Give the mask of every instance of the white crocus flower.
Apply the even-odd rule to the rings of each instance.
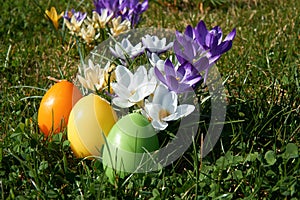
[[[153,67],[157,67],[162,74],[165,74],[164,69],[166,60],[162,60],[156,53],[152,53],[150,57],[148,58],[150,63]],[[177,70],[180,65],[180,64],[176,58],[171,55],[169,58],[175,66],[175,67]]]
[[[146,102],[143,114],[147,116],[151,121],[152,126],[157,130],[164,130],[168,125],[167,121],[172,121],[186,116],[193,112],[195,108],[194,105],[183,104],[178,106],[178,101],[177,103],[178,98],[176,93],[173,91],[169,91],[166,86],[165,86],[161,84],[157,88],[154,93],[153,101],[150,103],[151,102]]]
[[[95,64],[91,61],[93,60],[88,60],[88,66],[85,65],[84,68],[85,68],[84,71],[83,76],[79,75],[77,75],[79,81],[84,88],[94,91],[97,90],[97,91],[101,89],[105,86],[105,75],[109,69],[110,63],[109,61],[103,69],[99,64],[93,65]]]
[[[96,31],[93,26],[94,25],[90,24],[86,26],[83,26],[81,29],[81,36],[85,41],[88,44],[90,44],[101,35],[99,34],[96,35]]]
[[[111,83],[111,86],[117,97],[113,98],[113,103],[119,107],[123,108],[127,108],[132,106],[143,102],[144,98],[152,94],[155,89],[156,85],[156,80],[154,76],[148,76],[146,68],[143,66],[139,67],[134,74],[130,70],[120,64],[119,66],[117,66],[115,71],[116,79],[116,83]]]
[[[80,28],[84,20],[84,18],[79,21],[77,21],[76,17],[74,14],[71,18],[71,20],[69,21],[66,19],[64,19],[64,21],[67,27],[70,31],[70,32],[72,35],[80,33]]]
[[[127,20],[122,21],[122,19],[120,15],[119,17],[112,19],[112,23],[113,27],[111,29],[111,34],[112,32],[113,36],[117,36],[122,33],[124,33],[131,29],[131,22]]]
[[[164,70],[165,60],[162,60],[156,53],[152,53],[150,58],[149,59],[150,62],[153,67],[157,67],[162,73]]]
[[[105,28],[106,24],[110,21],[113,15],[113,14],[112,12],[109,16],[108,14],[108,10],[106,9],[102,9],[101,11],[101,15],[95,11],[93,11],[92,17],[93,25],[94,23],[94,28]]]
[[[173,42],[170,42],[167,46],[166,43],[166,38],[161,39],[161,40],[156,36],[151,36],[147,34],[142,38],[142,42],[146,49],[152,53],[162,53],[166,51],[172,47],[173,46]]]
[[[126,60],[126,57],[133,58],[144,52],[144,47],[142,47],[142,43],[140,42],[134,46],[132,44],[129,40],[128,38],[124,38],[119,44],[119,42],[115,44],[115,48],[114,50],[111,46],[110,49],[113,55],[124,60]]]

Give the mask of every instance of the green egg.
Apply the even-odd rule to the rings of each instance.
[[[150,152],[155,152],[159,147],[159,143],[157,135],[154,129],[151,124],[143,115],[136,113],[132,113],[123,117],[113,126],[108,135],[106,143],[103,150],[103,164],[106,171],[106,174],[111,182],[114,182],[116,176],[123,178],[129,173],[142,173],[144,169],[147,172],[147,167],[151,166],[154,155]]]

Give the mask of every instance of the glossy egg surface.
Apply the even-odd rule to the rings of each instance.
[[[143,115],[136,113],[131,113],[121,118],[112,128],[107,138],[107,142],[104,147],[103,154],[103,164],[106,170],[106,174],[112,183],[115,179],[115,175],[118,175],[120,177],[124,177],[128,172],[131,173],[136,172],[140,165],[149,166],[148,162],[152,152],[156,151],[159,147],[159,143],[158,138],[154,129],[151,124]]]
[[[71,146],[71,148],[76,156],[78,157],[97,156],[101,156],[101,149],[105,141],[105,137],[106,137],[117,120],[117,116],[115,112],[111,106],[109,102],[97,95],[91,94],[86,96],[79,100],[73,108],[70,114],[68,128],[67,133]]]
[[[72,83],[64,80],[54,84],[47,92],[46,92],[41,101],[38,112],[38,124],[41,131],[46,137],[51,133],[55,134],[62,131],[66,127],[68,123],[68,119],[72,108],[78,100],[82,98],[82,95],[79,89]]]

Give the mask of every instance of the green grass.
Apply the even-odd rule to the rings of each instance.
[[[182,31],[187,24],[195,25],[202,18],[210,29],[218,24],[226,35],[234,26],[238,31],[232,49],[219,60],[217,66],[225,82],[228,103],[226,121],[221,138],[211,153],[203,159],[200,158],[200,144],[198,139],[183,156],[171,165],[160,171],[146,174],[135,174],[127,180],[120,180],[112,186],[104,174],[101,162],[96,160],[75,159],[70,149],[65,132],[55,135],[52,141],[44,141],[37,125],[37,112],[44,89],[48,89],[52,83],[45,77],[49,76],[74,80],[79,60],[78,51],[67,35],[63,41],[43,15],[44,10],[54,6],[61,12],[68,7],[68,1],[4,1],[1,6],[0,29],[0,92],[1,96],[0,103],[0,198],[5,199],[118,199],[252,199],[300,199],[300,162],[299,158],[300,136],[300,82],[299,72],[300,68],[300,2],[289,0],[229,0],[222,4],[214,7],[204,4],[203,13],[198,9],[197,2],[188,4],[181,1],[158,1],[170,6],[163,6],[157,1],[150,1],[150,8],[144,15],[139,27],[147,27],[151,26],[176,29]],[[72,1],[70,7],[89,10],[92,6],[92,1]],[[201,128],[203,134],[208,123],[202,123]],[[204,111],[210,106],[206,105]]]

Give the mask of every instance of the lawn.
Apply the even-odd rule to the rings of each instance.
[[[220,25],[225,36],[236,27],[236,36],[231,50],[225,53],[218,61],[216,65],[222,77],[226,91],[226,118],[221,136],[211,152],[202,159],[201,154],[201,135],[208,131],[210,106],[208,101],[201,105],[201,117],[199,133],[187,151],[178,159],[171,164],[158,171],[131,175],[123,179],[117,179],[114,183],[110,183],[104,172],[102,164],[98,159],[81,159],[74,156],[65,130],[46,141],[39,129],[37,119],[38,109],[43,95],[54,83],[46,77],[50,76],[60,79],[75,80],[80,58],[76,44],[61,20],[58,32],[44,14],[53,5],[59,12],[73,8],[89,13],[93,8],[93,0],[80,1],[4,0],[1,5],[0,30],[0,76],[1,80],[0,91],[1,96],[0,103],[0,195],[2,199],[226,199],[300,199],[300,161],[299,157],[300,135],[300,1],[286,0],[250,0],[198,1],[149,0],[149,8],[142,15],[138,28],[154,27],[183,31],[188,24],[194,27],[203,19],[209,29]],[[83,57],[87,56],[91,49],[87,46],[83,50]],[[209,2],[221,2],[215,5]]]

